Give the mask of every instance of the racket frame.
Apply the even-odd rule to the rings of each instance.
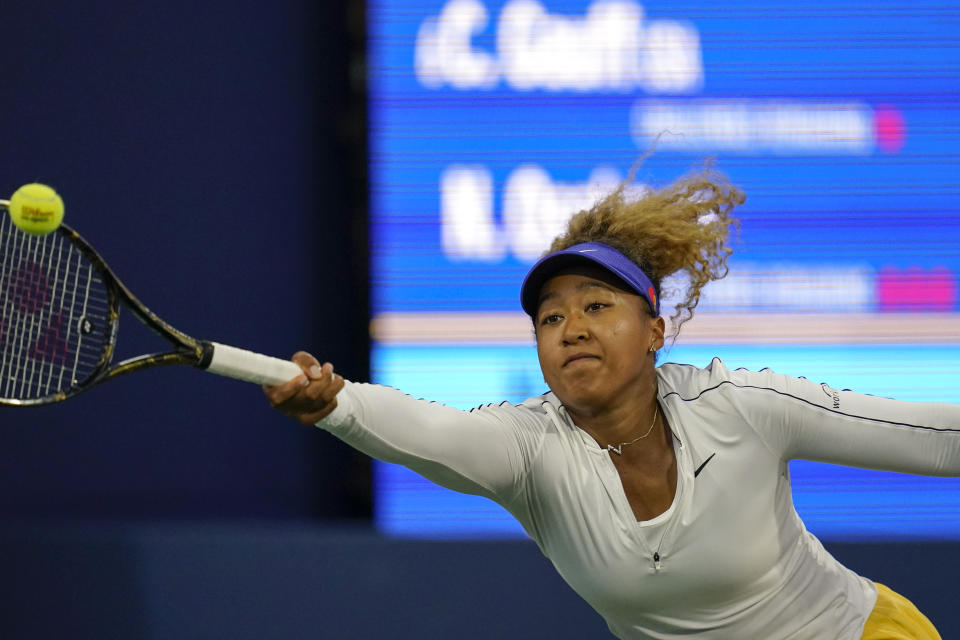
[[[0,406],[39,406],[59,402],[75,396],[104,381],[147,368],[170,365],[190,365],[203,369],[208,367],[213,357],[214,348],[213,343],[195,339],[172,326],[154,313],[136,297],[116,275],[92,246],[77,232],[66,224],[61,224],[53,233],[58,233],[74,246],[90,263],[102,280],[108,295],[108,325],[104,344],[97,363],[83,380],[72,380],[69,387],[45,396],[34,398],[0,398]],[[125,307],[150,329],[173,345],[174,349],[170,351],[145,354],[130,358],[111,366],[115,352],[121,304]],[[9,201],[0,199],[0,208],[6,210],[9,206]]]

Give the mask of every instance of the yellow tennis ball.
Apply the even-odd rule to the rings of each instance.
[[[11,197],[8,209],[12,221],[17,227],[26,232],[35,235],[45,235],[54,231],[60,226],[64,215],[64,203],[58,194],[49,186],[37,183],[31,183],[18,188]]]

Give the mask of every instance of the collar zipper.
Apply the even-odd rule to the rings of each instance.
[[[662,567],[661,556],[660,552],[663,543],[668,533],[671,533],[681,515],[679,512],[682,508],[683,490],[683,483],[680,459],[684,452],[682,441],[677,437],[675,433],[671,433],[677,442],[677,463],[678,467],[677,484],[677,494],[675,497],[675,505],[676,511],[666,523],[662,532],[656,548],[652,555],[653,565],[655,573],[659,573]]]

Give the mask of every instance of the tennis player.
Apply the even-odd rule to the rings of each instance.
[[[410,397],[393,388],[348,382],[303,351],[293,356],[305,375],[265,391],[273,406],[305,424],[316,424],[374,458],[405,465],[446,488],[491,498],[512,513],[572,588],[602,615],[615,637],[627,639],[709,638],[727,640],[929,640],[941,638],[930,622],[907,599],[841,565],[804,526],[793,506],[788,462],[795,458],[917,474],[960,475],[960,406],[902,402],[852,393],[771,372],[731,371],[717,358],[705,368],[679,364],[656,365],[657,353],[692,314],[704,285],[725,275],[732,210],[744,201],[742,192],[708,168],[638,198],[627,198],[623,186],[571,220],[566,230],[531,269],[521,287],[521,305],[533,320],[540,366],[550,392],[517,405],[490,405],[467,412]],[[660,314],[661,282],[677,273],[690,283],[668,330]]]

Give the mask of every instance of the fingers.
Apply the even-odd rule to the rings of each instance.
[[[297,352],[291,360],[302,368],[304,373],[283,384],[263,387],[264,393],[274,408],[306,425],[312,425],[332,412],[336,406],[336,396],[345,384],[344,379],[334,372],[332,363],[321,364],[313,356],[305,352]]]
[[[263,390],[269,401],[275,408],[297,395],[300,391],[310,383],[309,377],[305,374],[301,374],[287,382],[279,385],[270,386],[264,385]]]
[[[312,355],[304,351],[298,351],[292,356],[291,360],[298,365],[306,372],[311,367],[320,365],[319,361]]]

